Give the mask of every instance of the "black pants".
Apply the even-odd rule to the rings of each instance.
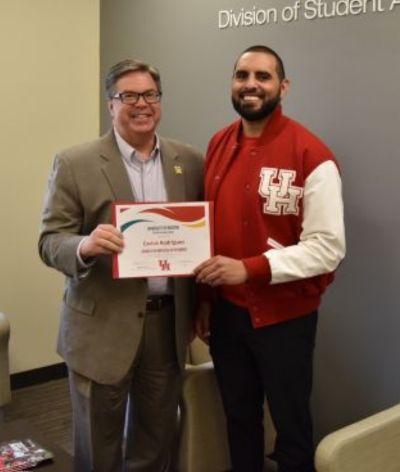
[[[237,472],[259,472],[263,470],[264,457],[263,404],[266,395],[277,436],[275,446],[275,454],[280,472],[313,472],[314,453],[312,425],[309,405],[312,385],[312,363],[317,321],[317,312],[275,325],[254,329],[251,324],[248,310],[221,299],[214,309],[211,318],[211,330],[210,347],[226,413],[229,443],[233,470]]]

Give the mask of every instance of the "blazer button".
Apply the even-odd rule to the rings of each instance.
[[[141,310],[140,313],[139,311],[137,315],[138,317],[139,318],[143,318],[144,316],[144,314]]]

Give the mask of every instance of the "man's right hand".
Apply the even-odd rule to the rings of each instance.
[[[80,256],[84,261],[97,256],[118,253],[122,252],[124,245],[123,236],[121,232],[116,229],[112,224],[99,224],[82,243],[80,249]]]

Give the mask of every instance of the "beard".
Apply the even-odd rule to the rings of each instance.
[[[248,103],[242,104],[240,100],[233,96],[231,98],[233,107],[238,114],[244,119],[251,122],[261,121],[268,117],[276,108],[280,104],[281,98],[278,94],[277,96],[268,100],[264,102],[260,108],[254,109],[252,103]]]

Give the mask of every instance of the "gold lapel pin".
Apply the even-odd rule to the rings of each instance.
[[[174,171],[176,175],[180,175],[183,174],[183,170],[181,166],[179,165],[175,165],[174,167]]]

